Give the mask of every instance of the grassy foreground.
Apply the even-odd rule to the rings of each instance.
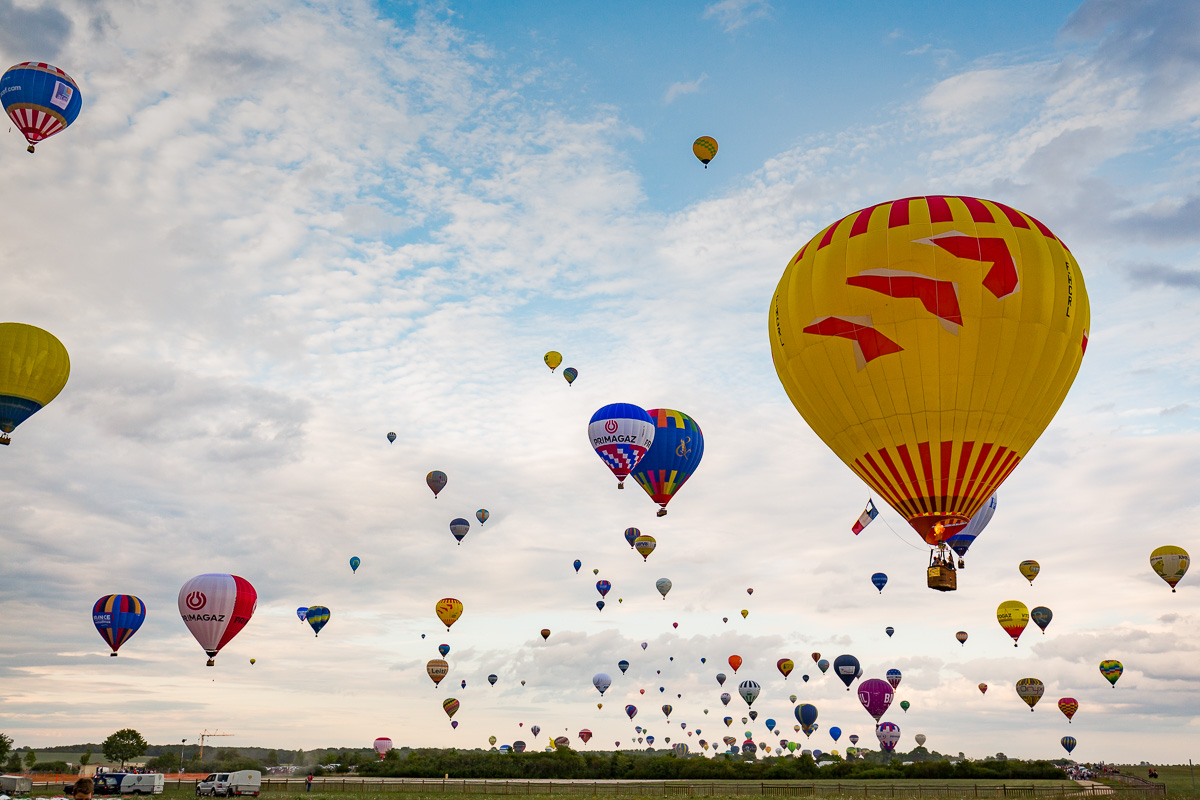
[[[1187,765],[1181,766],[1154,766],[1158,773],[1157,782],[1164,783],[1167,787],[1168,797],[1179,798],[1200,797],[1200,793],[1195,792],[1193,788],[1192,773]],[[1143,778],[1147,777],[1147,766],[1117,765],[1123,773]],[[1200,764],[1195,768],[1196,787],[1200,787]]]

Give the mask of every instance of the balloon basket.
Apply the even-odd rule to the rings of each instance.
[[[35,149],[34,145],[31,144],[27,146],[27,152],[31,154],[35,153]]]
[[[931,566],[927,569],[927,584],[929,588],[939,591],[955,591],[957,587],[956,582],[956,572],[951,565],[941,564],[943,565]]]
[[[0,445],[4,445],[7,446],[11,444],[11,437],[6,433],[0,433]]]
[[[110,655],[110,657],[117,657],[119,653],[115,652],[111,652]]]
[[[656,514],[657,517],[661,517],[666,515],[667,513],[667,509],[663,508],[661,508]]]

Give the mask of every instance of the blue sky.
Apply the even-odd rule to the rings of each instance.
[[[777,658],[854,652],[871,678],[897,666],[912,710],[893,720],[941,752],[1050,757],[1069,731],[1083,760],[1183,759],[1197,732],[1196,582],[1189,576],[1174,595],[1148,570],[1148,551],[1167,542],[1195,551],[1197,447],[1198,155],[1200,10],[1185,2],[1010,4],[992,10],[947,3],[897,11],[889,4],[772,4],[544,6],[254,3],[1,3],[0,57],[52,61],[78,79],[85,103],[78,122],[28,156],[17,133],[2,138],[6,318],[52,330],[72,353],[72,376],[61,397],[16,431],[0,486],[0,616],[9,621],[0,662],[0,730],[33,747],[93,740],[132,724],[153,741],[172,741],[218,725],[238,735],[228,743],[293,748],[362,744],[386,734],[402,745],[483,746],[490,734],[509,743],[535,722],[548,732],[591,728],[593,747],[630,742],[621,706],[638,703],[656,735],[670,736],[637,689],[680,693],[673,717],[712,738],[719,701],[712,666],[737,651],[763,688],[762,715],[788,718],[792,687],[773,671]],[[1088,356],[1056,420],[1002,489],[998,516],[976,545],[960,591],[941,597],[922,585],[926,555],[892,510],[857,539],[847,532],[869,492],[820,442],[790,405],[771,367],[765,320],[769,298],[789,258],[822,227],[867,204],[920,193],[961,193],[1002,201],[1042,219],[1077,255],[1093,307]],[[617,493],[584,436],[591,413],[614,400],[687,411],[706,431],[705,460],[664,519],[638,490]],[[239,573],[259,589],[259,611],[210,669],[174,610],[179,586],[201,571]],[[151,614],[119,659],[107,658],[86,611],[110,591],[142,596]],[[869,718],[831,677],[813,678],[803,695],[829,724],[871,740]],[[1051,606],[1056,616],[1045,636],[1029,630],[1016,651],[993,619],[997,603],[1014,597]],[[452,646],[448,684],[468,680],[454,732],[423,669],[442,639]],[[299,604],[328,605],[333,618],[317,640],[295,621]],[[1011,686],[1028,675],[1047,681],[1047,698],[1032,716]],[[646,564],[620,538],[630,525],[654,532],[660,546]],[[433,603],[450,594],[468,607],[450,634],[433,622]],[[493,516],[457,547],[446,525],[482,506]],[[690,156],[691,140],[713,134],[722,148],[707,171]],[[572,388],[541,364],[550,348],[581,372]],[[594,568],[624,601],[595,611]],[[1128,670],[1114,691],[1095,666],[1113,656]],[[445,470],[451,483],[436,502],[423,483],[429,469]],[[1069,729],[1051,701],[1068,694],[1082,702]],[[615,675],[601,711],[590,678],[600,670]],[[1027,557],[1044,569],[1032,588],[1015,569]],[[868,581],[880,569],[892,578],[882,599]],[[675,582],[666,602],[653,589],[664,575]],[[618,659],[635,662],[626,680],[615,680]]]

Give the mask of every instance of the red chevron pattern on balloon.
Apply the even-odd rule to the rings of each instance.
[[[867,363],[881,356],[899,352],[904,349],[872,326],[870,317],[855,317],[828,316],[815,319],[802,332],[824,336],[835,336],[853,341],[856,360],[859,370],[863,369]]]
[[[943,321],[959,327],[963,324],[956,285],[951,281],[938,280],[919,273],[887,269],[871,269],[845,279],[848,285],[864,288],[895,298],[912,298],[920,300],[925,309]],[[958,332],[955,327],[952,332]]]
[[[1002,299],[1016,292],[1019,288],[1019,278],[1013,257],[1004,239],[989,237],[983,238],[971,237],[956,231],[952,231],[915,241],[934,245],[959,258],[989,263],[993,265],[984,277],[983,284],[997,299]]]

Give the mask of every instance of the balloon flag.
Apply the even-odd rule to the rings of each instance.
[[[375,740],[373,744],[373,748],[381,760],[385,759],[386,754],[393,749],[393,743],[390,738],[380,737]]]
[[[476,513],[476,517],[481,525],[485,523],[491,515],[487,509],[479,509]]]
[[[959,557],[959,566],[964,567],[963,559],[966,553],[977,537],[991,521],[997,507],[997,494],[994,493],[988,500],[965,525],[949,525],[945,526],[950,535],[947,544]]]
[[[967,632],[963,631],[958,631],[955,635],[956,639],[961,643],[959,644],[965,645],[965,643],[969,637]]]
[[[635,527],[629,527],[624,532],[624,537],[632,549],[634,549],[636,539],[642,534],[639,529]]]
[[[878,514],[878,509],[874,506],[873,501],[869,497],[866,507],[860,516],[852,526],[852,533],[857,535],[869,525]]]
[[[579,738],[584,742],[585,746],[592,737],[592,732],[586,728],[579,731],[578,734]]]
[[[742,664],[743,660],[741,656],[735,654],[728,657],[728,664],[733,670],[735,674]]]
[[[794,660],[787,658],[782,658],[777,661],[777,668],[786,680],[788,676],[794,669]]]
[[[463,605],[459,600],[452,598],[443,598],[436,603],[435,608],[436,615],[447,628],[447,630],[458,620],[463,612]]]
[[[848,737],[852,744],[853,745],[857,745],[860,737],[856,734],[854,734]]]
[[[321,606],[313,606],[308,609],[306,619],[314,632],[314,636],[319,636],[319,632],[328,623],[330,616],[330,612],[328,608]]]
[[[468,521],[463,518],[456,518],[449,523],[450,530],[459,544],[469,531],[470,526]]]
[[[570,386],[578,376],[578,370],[572,367],[569,367],[564,370],[563,376]]]
[[[829,733],[832,739],[837,742],[842,732],[840,728],[836,726],[829,728]]]
[[[27,140],[29,153],[33,153],[37,144],[70,126],[77,119],[83,101],[77,83],[61,69],[42,62],[23,62],[11,67],[0,76],[0,94],[5,112]]]
[[[355,573],[361,564],[361,560],[358,556],[354,556],[350,558],[349,563],[352,569],[352,574]]]
[[[927,740],[925,734],[917,734],[914,738],[918,746],[923,746],[926,740]]]
[[[808,738],[816,728],[815,724],[818,714],[817,709],[813,704],[801,704],[795,708],[794,713],[801,726],[801,729]]]
[[[1078,709],[1078,702],[1075,698],[1068,697],[1058,700],[1058,708],[1067,718],[1070,724],[1074,715]]]
[[[611,589],[611,584],[608,580],[601,579],[596,584],[596,588],[602,598],[606,596]]]
[[[630,720],[631,720],[636,716],[637,712],[637,708],[632,705],[626,705],[625,708],[625,712]]]
[[[1034,560],[1025,560],[1019,563],[1019,571],[1032,585],[1033,581],[1040,572],[1040,564]]]
[[[861,667],[857,658],[851,655],[839,655],[833,663],[835,673],[839,679],[841,679],[849,692],[851,683],[862,674]]]
[[[886,585],[888,579],[887,575],[881,572],[876,572],[871,577],[871,582],[878,590],[881,595],[882,590]]]
[[[666,704],[662,706],[662,710],[664,714],[667,718],[668,723],[670,714],[673,709],[672,705],[666,705]]]
[[[700,428],[693,418],[681,412],[669,409],[651,409],[647,412],[655,425],[652,444],[642,458],[631,471],[633,477],[654,502],[660,506],[657,516],[664,516],[667,512],[667,505],[691,476],[700,463],[704,449],[704,438]]]
[[[308,607],[300,607],[296,609],[296,614],[303,625],[307,614]]]
[[[544,356],[544,361],[551,370],[553,372],[562,363],[562,357],[560,353],[556,351],[549,351]]]
[[[1005,601],[998,606],[996,614],[999,623],[1013,640],[1015,647],[1030,618],[1027,606],[1019,601]]]
[[[592,680],[594,686],[603,697],[604,692],[611,686],[612,680],[610,676],[606,673],[597,673]]]
[[[438,470],[435,470],[428,473],[426,479],[427,484],[433,493],[436,499],[441,490],[446,486],[448,479],[445,473]]]
[[[895,629],[891,626],[886,626],[885,631],[886,635],[890,638],[893,636]]]
[[[213,666],[217,653],[244,628],[251,618],[257,606],[257,594],[253,586],[243,578],[228,574],[209,573],[193,577],[181,587],[178,597],[178,608],[184,622],[208,657],[207,666]]]
[[[132,595],[113,594],[102,597],[95,602],[92,613],[93,623],[98,632],[110,647],[112,657],[117,656],[119,648],[135,634],[145,620],[146,609],[142,600]]]
[[[1060,741],[1060,743],[1069,755],[1074,750],[1077,744],[1077,740],[1071,736],[1064,736]]]
[[[577,559],[573,561],[573,566],[576,573],[578,573],[582,565],[581,560]]]
[[[890,722],[882,722],[877,725],[876,730],[876,734],[882,750],[886,752],[893,752],[896,744],[899,740],[900,736],[900,730],[898,726]]]
[[[1150,558],[1150,563],[1154,571],[1170,586],[1173,593],[1177,584],[1185,575],[1189,566],[1190,558],[1186,550],[1177,546],[1161,546],[1152,551]]]
[[[980,690],[981,694],[986,694],[987,689],[988,687],[986,683],[981,683],[976,687]]]
[[[1082,275],[1073,255],[1042,223],[1005,205],[975,198],[936,195],[884,202],[850,214],[819,232],[789,261],[771,302],[768,323],[773,359],[779,378],[797,410],[835,454],[912,525],[930,546],[942,545],[955,524],[969,522],[1024,457],[1058,410],[1077,372],[1087,345],[1090,310]]]
[[[58,339],[43,329],[20,323],[0,322],[0,444],[10,444],[9,434],[23,422],[54,399],[66,384],[70,371],[70,361],[66,349]],[[5,85],[13,71],[15,67],[4,74]],[[9,97],[5,94],[4,101],[7,108]]]
[[[739,684],[738,692],[742,698],[746,701],[748,706],[752,706],[755,699],[759,696],[761,689],[760,685],[751,680],[747,680]]]
[[[389,443],[394,443],[397,436],[395,432],[388,432],[387,437]]]
[[[905,713],[911,706],[910,702],[906,700],[900,702],[900,706]]]
[[[544,640],[548,640],[548,638],[551,633],[550,629],[541,629],[540,634]]]
[[[1016,682],[1016,689],[1017,693],[1029,706],[1032,712],[1034,707],[1044,694],[1044,685],[1041,680],[1034,678],[1022,678]]]
[[[596,605],[599,610],[602,611],[605,606],[605,601],[603,600],[598,600],[597,602],[596,600]]]
[[[591,444],[597,454],[618,480],[618,488],[623,489],[623,481],[644,457],[655,439],[655,423],[645,410],[635,405],[624,403],[616,403],[602,407],[594,413],[589,423],[588,433]]]
[[[618,662],[618,666],[622,674],[625,674],[629,666],[629,662],[626,660],[622,660]]]
[[[488,679],[489,684],[494,686],[498,680],[498,676],[495,674],[489,674]]]
[[[442,704],[444,710],[448,717],[452,718],[459,708],[460,704],[458,700],[454,698],[447,698]]]
[[[874,678],[860,683],[857,692],[859,700],[867,712],[878,722],[889,707],[894,697],[893,688],[888,681]]]
[[[650,554],[656,549],[656,541],[653,536],[643,535],[636,538],[634,545],[635,549],[643,558],[645,562]]]
[[[822,674],[825,674],[828,669],[830,665],[828,661],[824,659],[821,659],[816,663]]]
[[[700,136],[693,144],[693,152],[696,158],[703,164],[706,170],[708,164],[715,156],[718,149],[718,145],[716,140],[709,136]]]
[[[1105,660],[1100,662],[1099,668],[1101,673],[1110,683],[1114,689],[1116,683],[1123,673],[1123,666],[1120,661],[1112,660]]]
[[[1035,624],[1039,627],[1044,635],[1045,629],[1050,623],[1053,617],[1053,613],[1049,608],[1042,606],[1034,607],[1030,612],[1030,617]]]
[[[442,659],[432,659],[427,664],[426,670],[428,675],[437,686],[441,681],[448,673],[449,667],[448,662]]]
[[[448,654],[450,650],[450,646],[447,644],[439,644],[438,649],[440,655],[444,657]]]
[[[902,674],[900,670],[895,668],[892,668],[887,671],[885,676],[886,680],[893,690],[897,688],[902,680]]]
[[[656,588],[662,596],[664,600],[673,585],[672,581],[666,578],[661,578],[656,581]]]

